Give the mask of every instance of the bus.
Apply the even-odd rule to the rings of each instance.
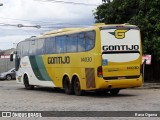
[[[141,70],[142,62],[142,52],[140,30],[137,26],[128,24],[104,24],[100,23],[86,28],[67,28],[46,32],[39,36],[34,36],[18,43],[15,54],[16,81],[24,85],[26,89],[32,89],[36,86],[44,86],[64,89],[65,93],[68,94],[83,95],[85,91],[105,91],[109,93],[114,95],[118,94],[121,89],[130,88],[140,87],[142,84],[142,74]]]

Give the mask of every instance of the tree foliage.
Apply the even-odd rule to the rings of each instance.
[[[146,54],[151,54],[158,60],[160,60],[160,0],[152,0],[154,1],[148,0],[113,0],[113,2],[107,3],[103,3],[102,5],[98,6],[94,13],[94,15],[97,23],[98,22],[103,22],[107,24],[112,24],[127,23],[134,24],[140,27],[141,31],[142,42],[143,46],[143,53]]]

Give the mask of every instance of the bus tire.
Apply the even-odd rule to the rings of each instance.
[[[70,83],[69,77],[67,76],[65,77],[64,78],[63,83],[63,87],[66,94],[71,95],[69,94],[73,94],[73,87]]]
[[[74,80],[73,84],[74,90],[75,95],[80,96],[84,95],[84,91],[82,90],[81,89],[80,83],[78,77],[75,77]]]
[[[34,89],[34,86],[29,84],[28,76],[26,74],[24,77],[24,85],[27,90],[30,90]]]
[[[111,95],[117,95],[119,93],[120,89],[111,89],[110,92]]]

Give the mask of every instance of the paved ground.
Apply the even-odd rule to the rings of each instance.
[[[139,88],[148,89],[160,89],[160,83],[144,83],[142,87]]]
[[[97,94],[93,92],[89,92],[84,96],[67,95],[61,90],[55,90],[51,88],[37,88],[34,90],[26,90],[23,85],[18,84],[13,80],[11,81],[0,81],[0,111],[40,111],[93,111],[160,111],[160,89],[129,89],[121,90],[119,94],[120,95],[115,96],[107,95],[109,94],[103,95],[97,95]]]

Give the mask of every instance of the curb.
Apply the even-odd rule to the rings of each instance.
[[[138,88],[143,89],[160,89],[160,83],[142,83],[144,84],[140,87]]]

